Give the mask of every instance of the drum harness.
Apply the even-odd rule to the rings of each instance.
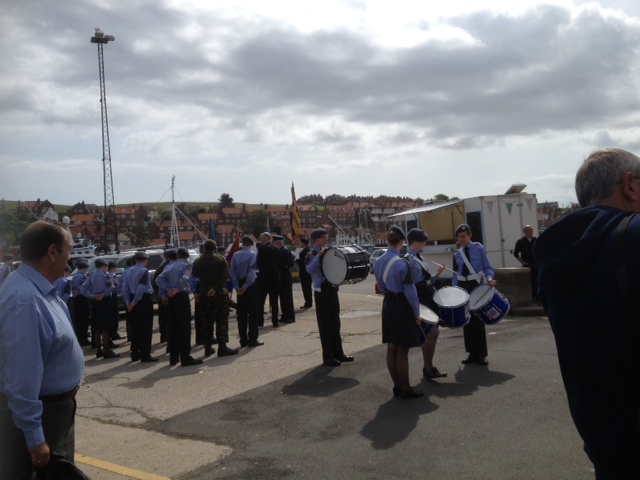
[[[464,279],[464,281],[478,281],[479,285],[485,283],[485,277],[484,273],[476,273],[471,264],[469,260],[465,254],[461,252],[461,256],[471,275],[465,276],[456,273],[459,279]]]
[[[425,261],[420,257],[412,253],[408,253],[407,256],[410,259],[414,259],[419,265],[425,273],[425,280],[422,282],[418,282],[416,285],[422,284],[424,282],[425,285],[428,286],[432,284],[431,279],[432,276]]]

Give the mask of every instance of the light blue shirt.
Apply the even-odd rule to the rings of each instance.
[[[72,296],[76,297],[75,296],[79,294],[84,295],[85,287],[86,282],[88,278],[88,274],[85,272],[77,271],[72,278]]]
[[[407,256],[409,258],[413,276],[414,283],[416,284],[427,280],[431,280],[432,276],[427,263],[422,256],[419,260],[416,255],[419,253],[421,253],[409,248]]]
[[[28,449],[42,444],[45,440],[41,424],[42,406],[39,396],[60,394],[72,390],[79,385],[82,378],[84,359],[82,350],[77,341],[66,304],[59,297],[54,286],[33,268],[23,263],[11,276],[0,289],[0,392],[7,397],[9,407],[13,413],[14,423],[23,431]]]
[[[247,289],[255,283],[256,277],[256,271],[257,254],[251,250],[251,247],[243,247],[242,250],[236,252],[232,258],[230,269],[230,274],[233,285],[237,292],[241,288]],[[241,287],[240,285],[239,279],[246,279]]]
[[[409,303],[416,318],[420,316],[419,301],[411,270],[408,259],[402,259],[394,261],[390,268],[385,282],[383,277],[389,263],[394,257],[399,258],[399,252],[392,248],[388,248],[386,252],[378,258],[374,266],[374,274],[379,288],[382,293],[392,292],[395,293],[404,293],[405,297]]]
[[[494,270],[489,262],[485,249],[482,244],[475,242],[470,242],[468,246],[469,248],[469,262],[477,274],[483,273],[487,280],[493,279],[495,276]],[[457,274],[452,276],[452,286],[457,286],[459,280],[458,275],[461,276],[465,264],[462,258],[464,247],[461,246],[454,254],[454,259],[457,266]]]
[[[84,295],[91,299],[100,294],[103,298],[109,296],[114,292],[116,288],[109,273],[100,269],[96,269],[89,277],[84,286]]]
[[[62,300],[66,303],[69,299],[71,295],[71,282],[64,276],[54,282],[54,286],[58,294]]]
[[[121,290],[125,304],[137,304],[142,298],[144,294],[152,294],[153,292],[150,275],[148,269],[140,263],[137,263],[125,271],[126,275],[121,275]]]
[[[159,290],[159,294],[163,299],[167,299],[167,293],[172,289],[176,288],[183,292],[190,292],[190,287],[189,283],[191,271],[191,263],[179,259],[176,261],[169,264],[162,272],[156,280]]]
[[[307,267],[307,271],[311,276],[313,285],[315,290],[320,291],[322,284],[325,280],[325,278],[322,272],[322,259],[317,255],[322,248],[314,246],[311,251],[307,255],[306,261]]]

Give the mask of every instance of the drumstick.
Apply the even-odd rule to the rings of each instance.
[[[432,263],[439,267],[443,267],[444,266],[436,262],[432,260],[430,260],[431,262]],[[453,273],[458,273],[453,270],[445,266],[444,267],[447,271],[448,270]]]

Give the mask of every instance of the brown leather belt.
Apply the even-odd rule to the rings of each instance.
[[[79,385],[72,390],[58,394],[54,395],[39,396],[39,400],[45,403],[60,402],[75,397],[79,389]]]

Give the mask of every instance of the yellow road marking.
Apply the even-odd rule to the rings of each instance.
[[[75,460],[76,462],[91,466],[137,480],[171,480],[170,478],[130,468],[75,453]]]

